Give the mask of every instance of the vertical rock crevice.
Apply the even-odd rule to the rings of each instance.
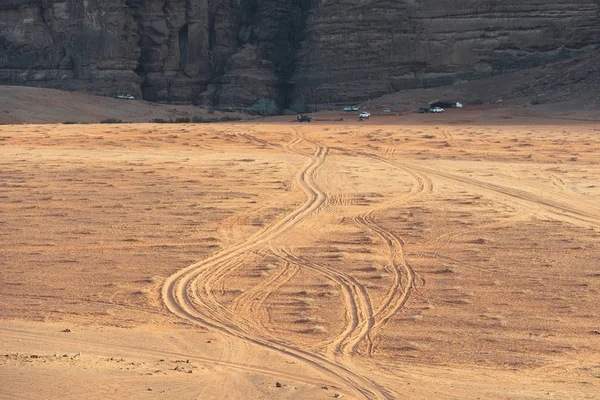
[[[184,72],[186,68],[188,59],[188,24],[185,24],[180,30],[178,35],[179,51],[179,71]]]

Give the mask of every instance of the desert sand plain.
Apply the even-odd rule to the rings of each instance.
[[[0,398],[281,399],[478,399],[599,399],[600,390],[600,125],[594,120],[532,116],[518,110],[474,108],[429,115],[378,116],[362,123],[353,118],[298,124],[285,117],[224,124],[0,125]]]

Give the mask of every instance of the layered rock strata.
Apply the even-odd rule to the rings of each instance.
[[[112,95],[123,92],[152,101],[192,103],[216,106],[249,106],[260,97],[274,98],[283,107],[291,104],[328,104],[360,101],[408,88],[431,87],[535,66],[570,57],[598,46],[600,42],[600,2],[596,0],[576,0],[567,3],[555,0],[455,0],[451,2],[426,0],[5,0],[0,3],[0,83],[23,84]]]

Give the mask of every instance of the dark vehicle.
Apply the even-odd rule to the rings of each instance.
[[[429,111],[429,109],[425,107],[418,107],[418,112],[421,113],[428,113]]]
[[[297,122],[311,122],[312,120],[313,119],[309,116],[305,115],[299,115],[301,116],[297,116]]]

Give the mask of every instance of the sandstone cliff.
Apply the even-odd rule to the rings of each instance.
[[[215,105],[250,105],[259,97],[275,98],[283,107],[291,102],[317,104],[359,101],[404,89],[449,84],[458,80],[482,77],[548,63],[597,47],[600,42],[600,0],[575,0],[568,3],[556,0],[452,0],[146,0],[5,0],[0,3],[0,82],[76,90],[108,95],[125,92],[150,100]]]

